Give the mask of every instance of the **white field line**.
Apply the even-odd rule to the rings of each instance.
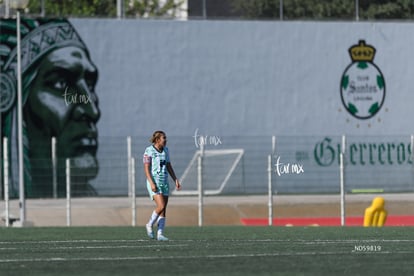
[[[298,256],[311,256],[332,255],[336,255],[355,254],[348,251],[344,252],[283,252],[275,253],[253,254],[233,254],[211,255],[189,256],[163,256],[162,259],[165,260],[176,260],[201,259],[211,259],[234,258],[246,258],[259,257]],[[0,263],[27,262],[57,262],[100,261],[108,261],[151,260],[160,260],[160,256],[133,256],[129,257],[100,257],[78,258],[36,258],[14,259],[0,259]],[[369,254],[411,254],[414,252],[406,251],[393,252],[387,251],[381,251],[379,252],[361,253],[356,255]]]
[[[51,250],[69,250],[90,249],[117,249],[138,248],[154,248],[164,246],[159,243],[160,244],[146,245],[132,245],[110,246],[65,246],[49,247],[46,249]],[[0,251],[13,250],[21,250],[34,249],[31,247],[0,247]],[[190,245],[182,244],[176,244],[174,245],[167,245],[170,247],[186,247]]]
[[[0,245],[5,244],[41,244],[62,243],[100,243],[98,242],[105,243],[111,243],[132,242],[148,242],[152,240],[148,239],[142,240],[143,239],[139,240],[54,240],[34,241],[0,241]]]
[[[0,242],[0,252],[4,252],[8,250],[13,251],[32,249],[32,247],[21,246],[15,247],[19,245],[47,245],[42,249],[55,250],[83,250],[106,249],[123,249],[144,248],[187,247],[192,246],[188,243],[202,243],[211,242],[211,240],[186,240],[170,241],[166,243],[148,239],[143,240],[80,240],[52,241],[6,241]],[[254,243],[281,243],[313,245],[317,245],[348,244],[356,246],[361,245],[383,245],[391,243],[400,243],[409,244],[414,243],[414,240],[401,240],[397,239],[393,240],[374,239],[358,240],[317,240],[313,241],[305,240],[285,240],[264,239],[260,240],[215,240],[214,242],[238,243],[241,247],[243,244]],[[113,244],[117,242],[117,245],[104,245],[107,244]],[[72,243],[78,245],[68,245]],[[126,245],[121,243],[129,243]],[[61,245],[67,244],[67,246],[63,246]]]
[[[300,239],[288,240],[266,239],[241,239],[243,240],[235,239],[211,240],[205,240],[201,239],[195,240],[188,239],[186,240],[171,240],[167,243],[161,243],[164,245],[174,243],[197,242],[227,242],[250,243],[267,242],[286,243],[300,243],[317,244],[340,243],[357,243],[380,242],[384,242],[388,243],[391,242],[399,243],[414,242],[414,240],[400,239],[363,239],[341,240],[308,240]],[[147,243],[156,241],[148,239],[142,239],[140,240],[63,240],[65,241],[60,240],[52,241],[54,240],[46,241],[0,241],[0,245],[34,244],[48,244],[71,243],[132,243],[143,242]]]

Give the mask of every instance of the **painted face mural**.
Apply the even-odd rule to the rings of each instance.
[[[65,161],[70,158],[72,191],[74,195],[92,195],[96,194],[89,181],[97,176],[99,167],[96,155],[98,147],[98,134],[96,125],[100,117],[100,113],[95,87],[98,76],[98,70],[91,60],[86,46],[70,23],[65,19],[46,20],[22,19],[21,39],[22,66],[23,119],[25,183],[27,197],[47,197],[57,193],[60,197],[66,194]],[[1,20],[1,94],[2,136],[9,138],[11,167],[12,193],[18,194],[17,164],[17,84],[16,26],[13,20]],[[52,136],[56,139],[56,150],[57,162],[52,166]],[[52,184],[57,181],[57,188]]]

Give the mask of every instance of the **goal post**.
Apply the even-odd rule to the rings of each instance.
[[[217,195],[222,193],[243,157],[244,153],[244,149],[222,149],[220,150],[199,150],[195,152],[193,156],[180,179],[181,182],[186,189],[179,191],[180,195],[199,195],[198,186],[198,163],[199,158],[201,155],[203,160],[202,165],[203,185],[204,195]],[[177,193],[174,189],[173,194]]]

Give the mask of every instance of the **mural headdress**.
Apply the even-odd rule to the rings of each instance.
[[[53,50],[67,46],[76,46],[83,49],[88,53],[86,46],[70,22],[65,19],[21,19],[21,71],[23,75],[36,63]],[[17,33],[16,35],[17,26],[14,19],[2,19],[0,22],[0,60],[1,64],[0,78],[1,92],[0,112],[4,114],[8,112],[15,103],[17,87]],[[27,95],[23,95],[25,100]]]

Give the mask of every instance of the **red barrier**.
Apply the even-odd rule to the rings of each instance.
[[[273,226],[341,226],[341,221],[340,217],[290,217],[288,218],[273,218]],[[384,226],[414,226],[414,216],[388,216],[386,222]],[[264,226],[268,225],[268,218],[242,218],[241,221],[242,224],[248,226]],[[359,217],[347,217],[345,223],[346,226],[363,226],[363,216]]]

